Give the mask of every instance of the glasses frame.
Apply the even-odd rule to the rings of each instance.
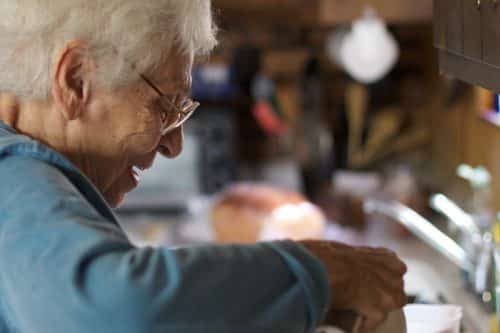
[[[200,103],[189,98],[185,99],[180,106],[177,105],[165,94],[149,79],[143,74],[139,74],[140,78],[151,88],[156,92],[160,98],[160,104],[161,108],[160,115],[162,123],[161,135],[163,136],[182,126],[194,113],[200,105]],[[174,116],[172,123],[168,124],[170,116]],[[173,110],[175,111],[175,115],[168,114]],[[164,106],[166,103],[169,107],[169,110]]]

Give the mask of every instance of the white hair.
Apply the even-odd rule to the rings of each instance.
[[[174,48],[181,52],[191,53],[197,56],[207,55],[216,45],[216,29],[211,17],[211,0],[0,0],[0,91],[9,92],[29,98],[46,98],[50,97],[51,83],[56,58],[62,48],[71,40],[79,39],[89,44],[89,55],[95,60],[98,68],[96,78],[100,84],[110,87],[127,84],[137,80],[137,75],[131,70],[130,61],[140,73],[150,73],[163,61]]]

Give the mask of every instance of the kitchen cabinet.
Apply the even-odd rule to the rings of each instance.
[[[482,59],[482,39],[477,37],[481,35],[481,13],[477,1],[470,0],[468,1],[462,1],[463,32],[463,55],[467,58]],[[441,0],[436,2],[442,2]]]
[[[441,72],[464,81],[500,93],[500,0],[434,0],[434,45],[439,51],[439,59]]]
[[[483,55],[482,60],[486,63],[496,66],[500,66],[500,47],[499,43],[500,39],[500,9],[498,6],[497,0],[489,0],[481,2],[481,18],[482,34],[479,36],[483,44]]]
[[[467,0],[440,0],[445,2],[446,6],[446,18],[445,22],[446,34],[446,46],[449,51],[458,54],[462,54],[463,50],[463,17],[462,6],[464,2],[467,2]]]

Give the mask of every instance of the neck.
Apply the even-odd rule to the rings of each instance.
[[[106,176],[100,176],[101,174],[108,175],[99,170],[99,164],[94,161],[100,161],[98,152],[88,151],[84,142],[90,138],[84,135],[91,135],[82,124],[81,119],[70,121],[64,117],[64,112],[58,108],[57,104],[50,101],[29,101],[20,99],[0,92],[0,121],[2,121],[20,133],[38,141],[50,147],[64,156],[68,159],[78,168],[104,193],[108,185]]]
[[[0,121],[2,121],[20,133],[41,142],[68,157],[72,161],[72,152],[70,140],[68,133],[68,123],[53,103],[49,102],[33,101],[25,101],[11,95],[4,94],[0,93]]]

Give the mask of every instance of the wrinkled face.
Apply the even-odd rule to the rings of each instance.
[[[168,158],[173,158],[179,155],[182,149],[183,137],[182,128],[177,129],[163,136],[161,134],[161,111],[158,107],[159,94],[138,76],[138,80],[135,84],[112,91],[100,90],[94,91],[89,102],[84,137],[83,158],[76,162],[99,189],[112,207],[118,206],[123,200],[126,193],[134,189],[139,183],[138,169],[144,169],[150,168],[158,152]],[[189,55],[174,55],[169,57],[166,64],[158,68],[154,74],[148,75],[148,79],[166,95],[181,100],[189,95],[191,84],[191,72],[193,61],[193,57]]]

